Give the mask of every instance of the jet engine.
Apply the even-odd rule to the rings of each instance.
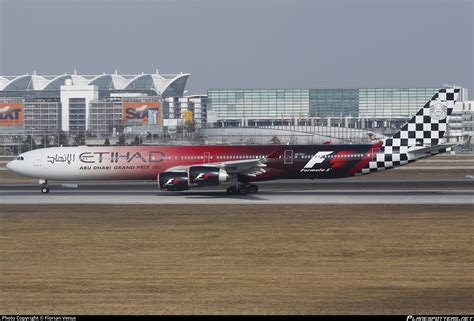
[[[200,187],[203,186],[213,186],[218,185],[229,180],[229,174],[223,169],[218,167],[202,166],[190,166],[189,169],[189,184],[194,184]]]
[[[163,190],[172,191],[180,191],[189,189],[188,177],[188,173],[184,172],[164,172],[159,174],[158,175],[158,185],[159,189]]]

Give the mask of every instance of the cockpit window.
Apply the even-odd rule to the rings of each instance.
[[[16,159],[16,160],[23,161],[24,159],[24,157],[22,156],[18,156]]]

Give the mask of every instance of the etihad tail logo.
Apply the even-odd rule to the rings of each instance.
[[[447,107],[438,97],[435,101],[431,101],[429,111],[431,119],[434,120],[438,121],[446,118],[447,116]]]

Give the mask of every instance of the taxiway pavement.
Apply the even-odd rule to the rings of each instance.
[[[42,195],[37,184],[0,184],[0,204],[470,204],[474,204],[474,179],[460,179],[456,180],[389,180],[379,181],[349,180],[316,182],[310,180],[263,182],[258,184],[260,188],[259,193],[242,196],[225,194],[225,186],[202,189],[195,189],[179,192],[164,192],[158,190],[154,182],[102,182],[79,184],[77,188],[70,188],[75,186],[69,182],[67,188],[63,188],[60,183],[51,184],[51,193]]]

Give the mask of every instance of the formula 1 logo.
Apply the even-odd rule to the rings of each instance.
[[[324,160],[326,158],[324,157],[333,153],[333,151],[323,151],[317,153],[308,161],[304,167],[304,169],[314,168],[313,167],[317,164],[321,164]]]
[[[0,126],[3,125],[13,125],[17,126],[23,124],[23,115],[24,105],[20,103],[10,103],[6,104],[0,104]]]
[[[170,186],[174,185],[175,180],[174,178],[170,178],[164,185],[165,186]]]
[[[207,179],[209,175],[206,173],[201,173],[199,174],[198,174],[194,180],[205,180]]]

